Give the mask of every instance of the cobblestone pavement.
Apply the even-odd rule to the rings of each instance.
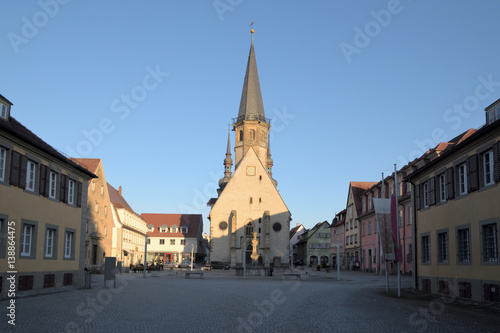
[[[9,304],[8,299],[0,301],[2,312],[1,332],[337,332],[498,332],[500,328],[500,314],[497,307],[489,307],[445,301],[410,291],[411,281],[410,277],[403,277],[401,298],[397,297],[395,276],[390,276],[390,293],[386,293],[384,276],[360,272],[341,271],[341,280],[337,281],[336,272],[302,272],[301,281],[290,276],[283,279],[283,272],[276,270],[273,277],[236,277],[234,270],[204,272],[204,279],[194,276],[186,279],[183,271],[172,270],[148,275],[145,279],[142,273],[125,273],[117,277],[116,288],[104,288],[104,275],[93,275],[92,288],[26,297],[16,298],[16,327],[9,325],[6,308]]]

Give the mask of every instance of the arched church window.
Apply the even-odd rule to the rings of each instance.
[[[262,130],[260,133],[260,140],[263,142],[265,142],[265,134]]]
[[[255,140],[255,130],[251,129],[253,130],[250,130],[250,140]]]
[[[244,137],[243,130],[240,130],[239,133],[239,140],[242,141],[243,141]]]
[[[250,221],[246,226],[245,233],[248,236],[252,236],[253,234],[253,225]]]

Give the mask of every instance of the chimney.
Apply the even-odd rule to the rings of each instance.
[[[299,227],[299,223],[297,221],[296,226],[297,227]]]
[[[119,191],[118,191],[121,197],[122,193],[122,188],[123,187],[119,186]]]

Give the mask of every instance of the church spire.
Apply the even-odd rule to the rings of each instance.
[[[230,133],[230,130],[228,130],[228,137],[227,144],[226,157],[224,160],[224,176],[223,178],[219,180],[219,189],[217,190],[219,195],[220,195],[230,179],[232,174],[232,169],[233,161],[231,157]]]
[[[267,144],[267,159],[266,163],[267,167],[267,172],[273,183],[276,188],[277,186],[277,181],[273,178],[272,177],[272,173],[273,161],[271,156],[270,141],[270,133],[268,133]]]
[[[247,119],[254,120],[265,120],[265,116],[258,74],[253,42],[253,28],[252,30],[252,38],[244,82],[238,116],[238,121]]]

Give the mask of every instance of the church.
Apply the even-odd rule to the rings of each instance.
[[[233,118],[234,144],[234,174],[233,170],[233,160],[231,152],[231,136],[229,131],[226,155],[224,162],[224,176],[219,182],[218,197],[210,199],[208,204],[212,208],[209,215],[211,248],[210,260],[228,263],[231,267],[242,266],[245,259],[246,265],[260,265],[289,266],[289,235],[291,215],[277,188],[277,183],[272,174],[273,161],[271,157],[270,138],[271,120],[265,117],[253,43],[253,29],[252,39],[244,81],[239,110],[237,118]]]

